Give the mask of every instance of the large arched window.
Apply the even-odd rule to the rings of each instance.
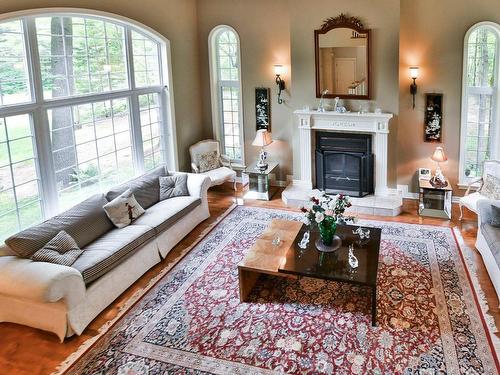
[[[234,29],[228,26],[222,25],[213,29],[209,37],[209,46],[211,74],[212,108],[212,114],[215,136],[221,142],[223,153],[237,163],[244,163],[242,104],[241,85],[240,46],[238,35]]]
[[[99,13],[88,14],[82,11],[47,13],[41,11],[2,16],[0,20],[0,239],[56,213],[95,193],[106,189],[165,162],[175,168],[173,125],[170,97],[168,93],[168,41],[148,30],[123,19]]]
[[[466,34],[464,44],[463,82],[462,99],[460,166],[460,183],[465,185],[474,179],[482,175],[482,165],[485,160],[500,157],[500,132],[498,128],[498,94],[499,62],[500,54],[499,47],[500,25],[490,22],[482,22],[473,26]]]

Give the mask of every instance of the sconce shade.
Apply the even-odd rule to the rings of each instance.
[[[436,148],[431,158],[434,161],[439,163],[440,162],[444,162],[448,160],[446,156],[442,147],[436,147]]]
[[[413,66],[409,68],[410,72],[410,76],[413,80],[414,79],[418,78],[419,74],[419,67]]]
[[[273,141],[271,135],[268,131],[264,129],[261,129],[257,131],[254,141],[252,143],[253,146],[258,146],[263,147],[268,145],[272,143]]]
[[[274,65],[274,71],[275,75],[282,75],[284,73],[284,69],[283,65]]]

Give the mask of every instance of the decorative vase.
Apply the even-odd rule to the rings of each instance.
[[[328,216],[324,218],[324,220],[319,223],[318,228],[319,226],[319,231],[322,243],[326,246],[331,246],[336,232],[337,224],[333,217]]]

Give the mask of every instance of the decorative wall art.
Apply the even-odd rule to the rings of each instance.
[[[443,94],[427,93],[426,96],[425,119],[425,131],[424,138],[425,142],[442,142],[442,104]]]
[[[261,87],[257,87],[255,90],[256,114],[256,130],[265,129],[271,132],[270,100],[270,88]]]

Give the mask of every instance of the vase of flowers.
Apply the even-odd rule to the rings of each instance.
[[[310,203],[307,207],[302,207],[301,210],[304,214],[303,222],[310,227],[317,225],[319,230],[320,240],[316,244],[319,250],[324,251],[333,251],[340,247],[341,242],[339,237],[335,235],[338,223],[345,224],[346,221],[352,221],[354,217],[344,216],[345,210],[351,206],[350,197],[340,194],[334,197],[323,194],[324,195],[312,197]]]

